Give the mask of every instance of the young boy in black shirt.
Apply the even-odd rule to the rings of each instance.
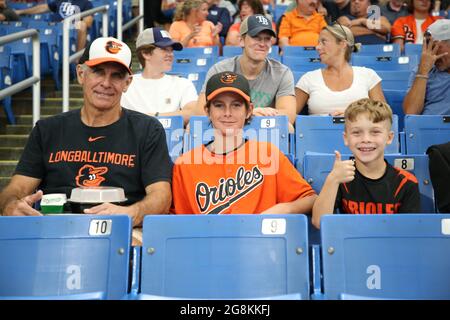
[[[341,213],[361,214],[402,213],[409,213],[420,212],[420,196],[416,177],[409,172],[393,167],[384,160],[384,148],[393,141],[394,134],[391,130],[392,120],[392,111],[386,103],[365,98],[351,103],[345,112],[345,130],[343,135],[344,141],[353,154],[355,160],[348,160],[342,161],[340,153],[335,150],[335,162],[332,170],[328,176],[319,195],[314,204],[312,222],[318,229],[320,225],[321,215],[333,213],[337,207]]]

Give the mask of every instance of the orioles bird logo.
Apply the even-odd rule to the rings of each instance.
[[[102,182],[106,180],[103,176],[108,171],[108,167],[95,167],[88,164],[81,167],[76,178],[76,184],[81,187],[99,187]]]
[[[227,73],[223,75],[222,75],[220,80],[222,81],[220,82],[227,84],[231,84],[235,82],[237,78],[237,76],[232,74]]]
[[[106,51],[112,54],[117,54],[121,50],[122,44],[118,43],[114,41],[108,41],[105,47]]]

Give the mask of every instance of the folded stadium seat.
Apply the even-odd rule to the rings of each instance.
[[[326,215],[322,217],[321,222],[323,291],[325,299],[440,299],[450,299],[450,272],[450,214],[395,214],[393,215]]]
[[[222,56],[228,58],[243,54],[242,53],[242,47],[238,46],[234,46],[225,45],[223,48]],[[281,61],[281,57],[279,54],[279,46],[277,45],[272,45],[269,52],[269,57],[276,60]]]
[[[420,194],[421,207],[423,212],[435,212],[435,206],[433,186],[432,187],[428,166],[428,157],[425,155],[398,155],[386,154],[385,159],[392,165],[404,170],[409,171],[415,175],[418,181]],[[330,153],[331,154],[306,154],[304,158],[304,166],[303,170],[305,180],[310,183],[314,190],[319,194],[326,179],[326,178],[332,169],[335,161],[335,155]],[[348,154],[343,156],[343,160],[347,160],[349,156]]]
[[[184,124],[183,118],[180,114],[179,116],[158,116],[157,118],[165,129],[167,148],[168,146],[169,155],[174,163],[176,159],[182,152],[183,146]]]
[[[125,215],[110,215],[106,216],[94,215],[65,214],[36,217],[1,217],[0,222],[0,288],[0,299],[48,299],[52,300],[87,299],[120,299],[128,295],[129,272],[131,241],[131,218]]]
[[[404,127],[404,121],[403,100],[407,93],[406,89],[407,85],[402,86],[405,89],[385,89],[384,86],[384,79],[382,83],[383,88],[383,92],[387,102],[390,106],[394,115],[395,113],[398,117],[398,126],[399,132],[402,132]]]
[[[302,57],[319,58],[318,52],[316,50],[314,46],[285,46],[283,49],[283,57],[290,56],[298,57]]]
[[[12,84],[11,72],[10,59],[10,48],[8,47],[0,46],[0,89],[4,89],[8,87]],[[12,97],[8,96],[3,99],[2,102],[8,122],[11,124],[15,124],[16,123],[14,114],[11,105],[11,101]],[[0,36],[2,36],[1,32]]]
[[[335,149],[343,154],[350,154],[350,150],[344,144],[342,136],[344,129],[344,118],[342,117],[304,115],[298,115],[296,119],[295,130],[295,146],[296,168],[303,174],[303,161],[306,154],[311,153],[333,153]],[[399,154],[399,147],[398,118],[395,114],[393,117],[392,131],[394,132],[394,138],[392,144],[386,146],[385,154]]]
[[[144,218],[142,256],[140,275],[135,274],[133,279],[140,279],[140,291],[131,299],[293,299],[309,299],[309,258],[306,219],[305,215],[180,215],[150,216]]]
[[[401,51],[400,46],[399,44],[369,44],[367,45],[362,45],[360,51],[356,53],[353,53],[353,55],[374,56],[382,56],[397,57],[401,55]]]
[[[370,68],[378,72],[383,70],[390,71],[410,71],[417,67],[419,61],[417,56],[403,56],[397,57],[378,56],[352,55],[352,66],[361,66],[365,67]]]
[[[404,119],[405,125],[406,150],[407,154],[425,154],[428,147],[432,145],[445,143],[450,141],[450,115],[442,116],[444,115],[406,115]]]
[[[17,83],[31,76],[32,72],[32,43],[31,38],[25,38],[20,40],[19,40],[5,44],[5,47],[9,47],[11,51],[10,65],[11,69],[12,81],[13,83]],[[10,34],[26,30],[28,29],[21,27],[13,27],[6,30],[7,34]]]
[[[289,67],[290,68],[292,72],[305,72],[314,70],[326,67],[326,65],[322,64],[319,57],[314,57],[284,56],[283,54],[282,59],[282,63]]]

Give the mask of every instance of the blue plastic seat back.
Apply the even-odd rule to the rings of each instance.
[[[320,58],[316,57],[293,56],[284,56],[283,54],[283,57],[282,62],[287,66],[294,72],[306,72],[326,67],[325,66],[325,65],[321,63]]]
[[[417,56],[403,56],[397,57],[375,56],[353,55],[352,58],[352,66],[361,66],[365,67],[370,68],[376,71],[382,70],[399,71],[410,71],[417,66],[418,62]]]
[[[279,115],[272,117],[260,116],[252,117],[251,122],[244,127],[244,136],[250,140],[262,141],[266,142],[270,142],[279,148],[285,155],[289,155],[289,121],[287,115]]]
[[[297,57],[302,57],[319,58],[319,55],[314,46],[285,46],[283,49],[283,59],[288,56]]]
[[[398,44],[369,44],[367,45],[363,45],[361,46],[361,50],[354,54],[358,55],[371,56],[397,57],[401,55],[400,45]]]
[[[127,294],[128,285],[131,237],[131,219],[127,216],[110,216],[76,215],[68,214],[62,215],[35,217],[1,217],[0,226],[0,299],[119,299]]]
[[[206,71],[195,72],[193,71],[175,72],[171,71],[167,73],[169,74],[176,75],[191,80],[194,85],[196,89],[197,93],[200,93],[202,87],[206,77]]]
[[[193,299],[257,299],[292,294],[300,294],[303,299],[309,299],[309,279],[308,248],[306,217],[302,215],[180,215],[178,216],[146,216],[144,220],[141,274],[141,294]]]
[[[168,148],[169,154],[174,162],[178,156],[182,153],[183,147],[184,123],[183,118],[180,114],[180,116],[161,116],[157,117],[160,122],[165,130],[166,137],[166,141]]]
[[[450,236],[450,214],[421,214],[413,215],[401,214],[399,215],[328,215],[322,217],[321,227],[324,294],[326,299],[338,299],[344,294],[370,298],[389,299],[450,299]]]
[[[410,172],[415,175],[418,181],[419,190],[421,197],[421,208],[423,212],[435,212],[434,197],[434,193],[430,178],[428,166],[428,156],[424,155],[390,155],[386,154],[385,159],[393,166]],[[335,154],[307,154],[304,159],[304,179],[309,183],[318,194],[320,192],[327,177],[333,167],[335,159]],[[349,155],[343,155],[343,159],[348,159]]]
[[[394,71],[380,70],[376,72],[379,75],[382,80],[382,86],[383,90],[406,90],[408,87],[408,83],[410,75],[410,71]]]
[[[295,140],[296,150],[297,168],[301,173],[303,169],[303,158],[307,152],[316,153],[333,153],[335,149],[343,154],[351,154],[350,150],[344,144],[343,138],[344,126],[344,117],[320,116],[311,116],[313,115],[304,116],[298,115],[296,120],[295,131]],[[394,138],[392,144],[388,145],[385,150],[385,154],[395,154],[399,153],[398,124],[398,118],[395,114],[393,117],[392,131],[394,132]]]
[[[183,48],[183,50],[179,51],[174,51],[174,55],[175,59],[182,58],[198,58],[196,59],[202,58],[210,60],[210,64],[214,64],[217,60],[218,55],[219,57],[218,47],[216,46],[211,46],[207,47],[197,47]]]
[[[422,45],[420,44],[406,43],[404,49],[404,54],[407,56],[415,55],[420,56],[422,52]]]
[[[445,116],[439,115],[405,115],[405,126],[406,152],[409,154],[421,154],[426,153],[427,148],[432,145],[445,143],[450,141],[450,115]]]
[[[403,87],[400,88],[400,84],[398,89],[384,89],[384,79],[382,83],[383,87],[383,93],[387,102],[392,110],[393,114],[397,115],[398,119],[398,126],[399,132],[403,131],[404,125],[404,119],[403,102],[405,97],[407,93],[407,84],[403,82]]]

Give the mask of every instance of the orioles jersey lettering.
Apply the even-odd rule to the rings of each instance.
[[[213,207],[224,202],[228,204],[238,201],[242,197],[241,193],[246,194],[262,183],[265,178],[257,166],[256,166],[246,171],[244,167],[241,167],[237,170],[236,177],[227,179],[221,178],[218,186],[209,186],[206,182],[201,182],[197,184],[195,193],[197,202],[201,213],[206,213],[211,206]],[[219,213],[224,209],[228,208],[230,206],[225,204],[223,207],[221,205],[222,210],[217,210],[217,206],[211,213]]]

